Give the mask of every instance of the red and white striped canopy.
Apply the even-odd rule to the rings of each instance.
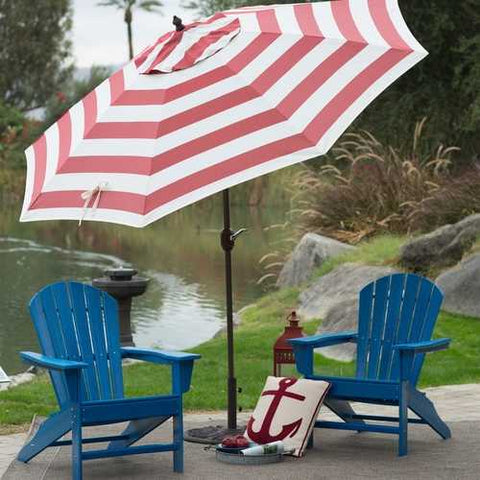
[[[106,221],[142,227],[174,211],[214,193],[258,176],[326,153],[355,118],[386,88],[427,54],[410,32],[400,12],[397,0],[338,0],[329,2],[244,8],[231,10],[165,35],[95,89],[45,132],[26,152],[28,167],[26,190],[21,220],[80,219]]]

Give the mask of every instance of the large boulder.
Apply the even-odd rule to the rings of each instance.
[[[418,237],[407,243],[401,248],[400,257],[400,261],[402,265],[414,271],[420,272],[424,272],[433,267],[446,267],[454,265],[461,260],[463,256],[471,247],[480,233],[480,214],[476,214],[467,217],[458,223],[451,225],[446,225],[428,234]]]
[[[317,331],[316,334],[332,333],[353,330],[357,330],[359,302],[358,296],[347,297],[345,300],[340,301],[328,310]],[[317,349],[317,351],[327,358],[331,358],[340,361],[351,361],[355,358],[356,352],[356,344],[352,343],[346,343]]]
[[[445,311],[480,318],[480,254],[476,254],[467,258],[454,267],[441,274],[436,280],[437,284],[445,294],[444,302],[442,307]]]
[[[369,283],[377,279],[397,272],[394,268],[379,266],[369,266],[350,263],[346,263],[338,267],[327,274],[319,278],[306,290],[300,294],[298,312],[303,319],[321,318],[322,322],[316,334],[333,333],[348,330],[358,330],[358,299],[360,290]],[[350,361],[355,357],[356,346],[352,344],[344,344],[336,346],[319,349],[319,353],[330,358],[342,361]]]
[[[307,319],[317,318],[324,319],[330,309],[348,298],[357,297],[361,289],[367,284],[379,278],[396,272],[396,270],[390,267],[378,266],[370,266],[351,263],[345,263],[327,274],[320,277],[308,288],[300,294],[298,311],[302,318]]]
[[[297,245],[282,269],[277,280],[277,287],[282,288],[296,286],[308,280],[311,276],[314,269],[320,266],[327,259],[338,255],[354,248],[348,245],[333,239],[312,233],[305,234]]]

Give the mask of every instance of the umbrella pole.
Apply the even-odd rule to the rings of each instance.
[[[227,387],[228,397],[228,428],[233,430],[237,428],[237,384],[235,376],[234,359],[233,317],[232,271],[231,260],[231,252],[234,246],[234,239],[230,221],[230,210],[229,191],[227,188],[223,193],[224,228],[221,234],[221,245],[225,254],[225,276],[226,298],[227,330],[227,341],[228,373]]]
[[[221,245],[225,255],[225,274],[226,296],[227,330],[227,343],[228,377],[227,381],[228,405],[228,420],[227,427],[217,426],[207,426],[188,430],[184,437],[186,441],[199,443],[218,444],[228,435],[243,433],[238,429],[237,422],[237,382],[235,377],[234,360],[233,309],[232,280],[232,275],[231,252],[234,247],[236,238],[242,233],[246,231],[246,228],[241,228],[234,232],[231,230],[230,213],[229,190],[227,188],[223,193],[224,228],[221,233]]]

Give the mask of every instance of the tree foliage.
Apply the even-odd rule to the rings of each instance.
[[[110,68],[99,66],[92,66],[88,75],[83,78],[78,78],[68,83],[63,90],[58,92],[50,98],[46,105],[44,119],[44,124],[41,129],[47,128],[56,121],[69,109],[95,88],[103,81],[110,76],[111,72]]]
[[[462,147],[464,158],[471,158],[471,152],[480,152],[480,0],[463,0],[459,2],[448,0],[431,0],[427,2],[399,0],[400,6],[410,28],[421,43],[431,53],[428,57],[399,80],[377,99],[357,121],[356,126],[373,132],[381,141],[400,145],[410,141],[410,131],[415,122],[426,116],[429,120],[426,134],[430,139],[432,145],[451,144]],[[295,0],[193,0],[185,6],[196,9],[203,15],[209,15],[215,11],[239,6],[276,3],[291,3]]]
[[[9,167],[18,167],[23,159],[23,150],[26,146],[25,137],[25,129],[27,121],[22,113],[12,106],[4,104],[0,99],[0,168]],[[3,182],[3,178],[0,174],[0,186]]]
[[[399,1],[408,24],[417,38],[430,53],[428,57],[398,81],[376,100],[359,122],[362,127],[373,131],[385,141],[406,141],[411,124],[425,115],[429,119],[427,134],[433,144],[453,144],[462,148],[464,157],[471,158],[471,153],[480,149],[480,12],[478,0],[463,0],[459,3],[448,0],[431,0],[427,2],[417,2]]]
[[[24,111],[40,107],[70,78],[72,69],[69,63],[71,44],[67,37],[71,27],[72,14],[69,0],[38,0],[34,2],[30,0],[0,0],[0,101]]]

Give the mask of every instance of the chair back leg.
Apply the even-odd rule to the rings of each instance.
[[[427,398],[426,394],[410,387],[409,396],[409,408],[422,419],[435,431],[444,439],[447,439],[451,438],[451,432],[448,426],[439,416],[432,402]]]
[[[70,415],[68,411],[64,410],[46,419],[38,428],[38,430],[20,451],[17,456],[17,459],[22,462],[26,463],[51,445],[50,444],[56,441],[71,430],[71,426]]]

